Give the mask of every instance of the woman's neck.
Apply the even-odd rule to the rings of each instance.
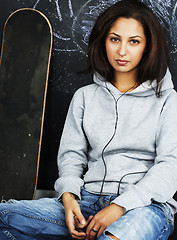
[[[138,85],[140,84],[136,83],[136,72],[134,71],[135,72],[130,72],[124,73],[116,72],[115,75],[114,81],[112,82],[115,87],[121,92],[131,91],[138,87]]]

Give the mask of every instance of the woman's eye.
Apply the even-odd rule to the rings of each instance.
[[[114,37],[110,39],[112,40],[110,41],[114,42],[118,42],[120,40],[118,38]]]
[[[139,42],[139,41],[134,39],[130,41],[132,42],[130,43],[134,44],[138,44]]]

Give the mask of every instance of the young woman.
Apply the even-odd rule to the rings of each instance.
[[[60,145],[58,157],[59,177],[55,184],[55,188],[59,193],[59,199],[42,199],[34,201],[12,201],[0,205],[1,227],[1,239],[58,239],[60,234],[63,240],[70,236],[76,239],[84,239],[91,240],[95,239],[146,240],[168,239],[174,228],[174,215],[177,210],[177,204],[173,198],[177,185],[177,95],[173,87],[170,73],[168,69],[168,56],[166,44],[163,32],[157,19],[154,15],[143,3],[136,0],[123,0],[112,6],[99,16],[94,26],[90,37],[88,50],[89,68],[94,74],[94,83],[78,90],[73,97],[68,113]]]

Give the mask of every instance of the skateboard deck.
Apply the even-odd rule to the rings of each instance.
[[[37,183],[40,157],[45,109],[47,90],[49,70],[53,38],[51,25],[45,15],[35,9],[24,8],[16,11],[10,15],[5,24],[4,28],[0,62],[0,200],[17,199],[33,199],[35,195]]]

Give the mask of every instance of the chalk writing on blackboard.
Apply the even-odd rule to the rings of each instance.
[[[85,54],[85,50],[87,46],[88,42],[88,38],[94,23],[98,15],[107,8],[118,1],[116,0],[88,0],[83,2],[79,8],[80,9],[76,8],[76,0],[64,0],[66,1],[58,0],[49,0],[50,6],[51,4],[50,10],[48,13],[50,16],[55,15],[55,19],[51,18],[54,31],[53,30],[55,39],[54,44],[54,50],[61,52],[68,52],[77,51]],[[176,15],[177,9],[177,5],[176,1],[168,0],[161,0],[157,1],[151,0],[143,0],[157,15],[161,23],[171,37],[171,45],[172,43],[171,53],[177,53],[177,19]],[[39,8],[43,8],[42,5],[44,1],[40,0],[36,0],[33,7],[35,9]],[[64,26],[67,31],[64,30],[59,28]],[[68,13],[66,13],[66,4],[67,8]],[[61,44],[61,41],[66,43]],[[66,37],[66,32],[68,34]],[[63,25],[59,24],[63,23]],[[56,43],[59,41],[60,43]]]
[[[18,6],[25,7],[31,7],[40,11],[44,13],[49,19],[52,25],[54,38],[53,51],[60,52],[77,52],[85,55],[88,43],[88,39],[92,28],[96,19],[100,13],[110,6],[120,0],[53,0],[31,0],[27,1],[23,0],[13,0],[18,2]],[[176,0],[141,0],[153,10],[156,14],[164,28],[167,35],[167,39],[169,43],[171,55],[177,54],[177,4]]]

